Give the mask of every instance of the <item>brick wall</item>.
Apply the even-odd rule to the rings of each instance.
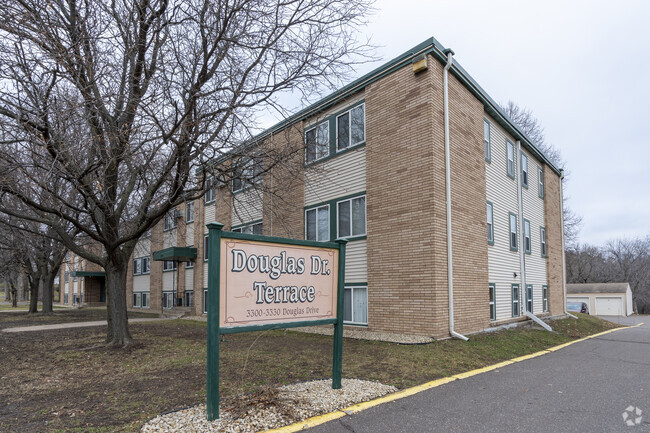
[[[150,311],[156,313],[162,311],[162,267],[163,261],[154,261],[152,258],[150,268]],[[163,222],[162,220],[151,229],[151,247],[150,251],[153,252],[163,249]],[[132,275],[132,270],[130,267],[128,275]],[[132,298],[127,302],[132,305]],[[132,261],[130,261],[130,266],[132,266]]]
[[[562,205],[560,195],[560,188],[561,182],[559,177],[545,165],[544,170],[545,189],[544,192],[547,247],[548,254],[547,263],[547,274],[549,289],[549,311],[551,315],[559,315],[564,313],[563,265],[562,256],[562,229],[561,225],[562,209]]]

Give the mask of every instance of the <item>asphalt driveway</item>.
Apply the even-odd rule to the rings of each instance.
[[[458,380],[393,402],[380,405],[351,416],[347,416],[313,428],[309,432],[451,432],[632,432],[650,432],[650,316],[623,318],[625,324],[645,322],[642,327],[621,330],[571,345],[555,352],[462,380]],[[624,414],[630,406],[633,411]]]

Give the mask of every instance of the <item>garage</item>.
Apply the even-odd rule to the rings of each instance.
[[[566,284],[567,296],[567,302],[583,302],[587,304],[590,314],[606,316],[627,316],[633,313],[633,302],[631,288],[629,283],[587,283],[583,284]]]

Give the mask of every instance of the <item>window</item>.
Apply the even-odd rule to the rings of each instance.
[[[138,275],[142,273],[141,265],[141,261],[139,258],[133,260],[133,275]]]
[[[214,176],[211,176],[206,179],[205,188],[204,201],[206,204],[214,202],[216,199],[216,181]]]
[[[531,284],[527,284],[526,287],[526,311],[532,313],[533,311],[533,287]]]
[[[344,296],[344,322],[351,324],[367,324],[367,287],[345,287]]]
[[[507,175],[512,178],[514,179],[515,173],[515,166],[514,149],[514,145],[509,141],[506,142],[507,148]]]
[[[64,282],[67,283],[69,282],[69,273],[70,272],[66,271],[64,273]]]
[[[147,293],[141,293],[141,304],[142,308],[149,308],[149,294]]]
[[[69,296],[68,293],[64,293],[64,304],[68,304],[69,300]]]
[[[165,309],[169,309],[173,308],[174,305],[173,292],[163,292],[163,297],[162,301],[164,310]]]
[[[203,251],[203,257],[204,261],[207,261],[209,256],[209,236],[207,235],[204,236]]]
[[[325,205],[305,211],[305,239],[309,240],[324,241],[330,241],[330,230],[329,205]]]
[[[323,158],[329,155],[329,121],[325,121],[306,131],[305,135],[306,153],[306,163],[310,163]]]
[[[163,230],[166,231],[176,228],[176,210],[172,209],[164,216]]]
[[[194,201],[191,201],[186,203],[186,223],[189,223],[194,221],[194,212],[195,208],[194,205]]]
[[[204,289],[203,294],[203,313],[206,314],[207,314],[208,310],[208,303],[207,305],[208,299],[208,290],[206,289]]]
[[[233,171],[232,192],[237,192],[243,190],[247,187],[261,182],[263,167],[261,158],[257,157],[249,157],[239,161],[234,167]]]
[[[138,308],[142,307],[141,306],[141,294],[139,293],[133,293],[133,307]]]
[[[539,165],[538,168],[538,195],[540,198],[544,198],[544,175],[543,170]]]
[[[517,251],[518,247],[517,240],[518,235],[517,228],[517,217],[513,213],[509,213],[510,236],[510,249],[513,251]]]
[[[150,258],[148,257],[143,257],[142,259],[141,257],[142,266],[141,264],[143,274],[147,274],[150,273]]]
[[[543,257],[547,257],[546,233],[545,229],[544,227],[540,227],[540,236],[541,256]]]
[[[232,232],[236,232],[240,233],[251,234],[262,235],[263,233],[263,226],[262,222],[258,222],[260,223],[249,224],[249,225],[242,226],[232,229]]]
[[[495,291],[495,284],[491,283],[489,285],[489,300],[490,320],[493,320],[492,321],[496,320],[496,305],[495,300],[496,296]]]
[[[524,243],[525,251],[527,254],[531,254],[531,234],[530,223],[528,220],[524,219]]]
[[[517,284],[512,284],[512,317],[519,317],[520,315],[519,298],[519,285]]]
[[[362,236],[366,234],[366,207],[365,196],[358,197],[341,201],[337,203],[338,217],[338,237],[340,238]]]
[[[364,105],[362,104],[342,114],[337,117],[337,149],[338,151],[360,144],[365,141],[365,122]]]
[[[176,262],[174,261],[170,261],[167,260],[163,261],[163,271],[171,271],[176,270]]]
[[[521,155],[521,159],[522,181],[522,185],[527,188],[528,188],[528,159],[526,155],[522,152]]]
[[[543,287],[542,285],[542,298],[543,308],[543,312],[547,312],[549,311],[548,306],[548,286],[544,285]]]
[[[491,152],[490,131],[490,124],[485,118],[484,120],[484,140],[485,156],[485,160],[488,162],[492,161],[491,160]]]
[[[184,304],[186,307],[190,307],[193,306],[193,291],[185,291],[184,294]]]
[[[491,202],[487,202],[487,238],[489,246],[494,244],[494,237],[493,214],[493,205]]]
[[[188,270],[189,269],[194,267],[194,261],[192,260],[187,260],[185,266]],[[188,246],[189,248],[193,248],[193,246]]]

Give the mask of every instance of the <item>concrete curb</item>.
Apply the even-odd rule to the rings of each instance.
[[[573,344],[625,329],[635,328],[643,325],[643,322],[635,325],[608,330],[530,354],[518,357],[485,367],[428,382],[427,383],[403,390],[366,402],[359,403],[333,412],[313,417],[300,422],[276,429],[268,430],[264,433],[285,433],[296,432],[347,416],[352,415],[367,409],[386,403],[398,400],[454,381],[468,378],[480,374],[498,369],[508,365],[534,358],[560,350]]]

